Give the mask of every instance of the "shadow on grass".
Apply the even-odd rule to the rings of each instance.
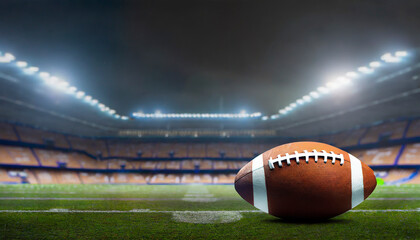
[[[291,219],[289,219],[275,218],[272,218],[264,220],[264,222],[271,223],[293,224],[348,224],[352,222],[352,220],[348,219],[337,219],[331,218],[333,219],[312,220]]]

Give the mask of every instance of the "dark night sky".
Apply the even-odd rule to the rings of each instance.
[[[1,0],[0,5],[0,50],[13,52],[17,57],[65,79],[123,114],[128,114],[138,109],[149,112],[158,108],[165,112],[219,112],[219,98],[224,97],[224,112],[236,112],[243,109],[271,114],[338,74],[344,73],[377,58],[384,52],[420,47],[420,2],[387,0],[379,1],[289,1],[206,1],[202,0],[140,1],[79,1]]]

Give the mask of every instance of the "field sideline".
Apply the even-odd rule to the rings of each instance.
[[[290,238],[333,239],[368,238],[383,239],[420,239],[420,185],[388,186],[379,186],[369,198],[354,210],[327,221],[315,223],[311,222],[303,223],[285,221],[260,212],[239,197],[231,185],[178,185],[174,186],[154,185],[0,185],[0,239],[54,239],[107,239],[111,238],[128,239],[132,238],[175,239],[269,239]]]

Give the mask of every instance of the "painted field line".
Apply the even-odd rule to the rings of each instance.
[[[400,200],[404,201],[409,200],[420,200],[420,198],[368,198],[365,200],[379,200],[383,201],[392,200]]]
[[[50,197],[0,197],[0,200],[58,200],[81,201],[93,201],[91,200],[98,201],[185,201],[185,198],[82,198]],[[420,200],[420,198],[369,198],[365,200],[389,201],[394,201],[398,200],[403,201],[411,200],[418,201]],[[241,200],[237,197],[225,197],[223,198],[199,198],[200,201],[206,202],[205,200],[209,200],[207,202],[210,202],[222,200]]]
[[[144,209],[122,210],[79,210],[57,209],[52,209],[48,210],[0,210],[0,213],[203,213],[203,214],[207,213],[211,214],[212,213],[265,213],[259,210],[247,210],[225,211],[166,211],[154,210]],[[353,210],[348,211],[350,212],[420,212],[420,208],[415,209],[379,209]]]
[[[182,201],[185,199],[183,198],[72,198],[42,197],[0,197],[0,200],[61,200],[78,201],[82,201],[86,200],[90,201],[94,200],[99,201],[152,201]],[[228,198],[226,197],[224,198],[200,198],[200,200],[218,201],[219,200],[239,200],[239,198],[235,197]]]

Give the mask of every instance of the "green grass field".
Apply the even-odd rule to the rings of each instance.
[[[232,185],[189,185],[178,186],[98,185],[0,185],[0,239],[129,239],[290,239],[420,239],[420,185],[390,186],[379,186],[367,200],[351,211],[327,221],[302,223],[285,221],[258,211],[238,196]]]

